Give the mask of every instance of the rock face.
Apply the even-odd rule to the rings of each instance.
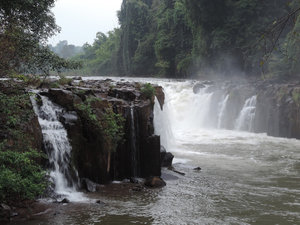
[[[162,145],[160,149],[161,165],[163,167],[171,167],[172,165],[172,163],[174,156],[172,153],[166,151],[166,150]]]
[[[54,102],[65,108],[66,112],[60,115],[61,119],[68,131],[68,135],[72,146],[72,162],[78,170],[79,176],[96,183],[106,183],[112,180],[118,179],[120,180],[132,177],[138,177],[161,176],[160,147],[160,137],[154,135],[153,118],[154,95],[151,99],[144,98],[141,94],[141,84],[137,83],[115,82],[108,80],[104,81],[81,81],[79,86],[67,86],[62,89],[51,89],[43,94],[48,96]],[[115,113],[121,114],[125,118],[124,134],[123,141],[118,144],[116,151],[109,156],[105,148],[105,138],[102,131],[88,118],[86,112],[78,106],[88,99],[97,99],[100,101],[92,101],[89,106],[91,112],[100,122],[103,118],[103,112],[110,106]],[[164,100],[164,96],[161,87],[155,87],[157,95],[162,107]],[[107,170],[108,166],[110,156],[110,171]]]

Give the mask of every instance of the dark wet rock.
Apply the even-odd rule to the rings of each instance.
[[[96,204],[103,206],[107,204],[106,203],[100,200],[98,200],[97,199]]]
[[[78,76],[71,78],[74,80],[82,80],[82,77]]]
[[[151,188],[160,188],[166,186],[166,184],[164,180],[162,178],[158,177],[148,177],[150,178],[146,178],[144,185]]]
[[[90,180],[91,179],[86,178],[82,178],[81,181],[82,189],[83,187],[86,191],[91,192],[96,192],[97,190],[97,184]]]
[[[172,163],[174,156],[172,153],[166,151],[166,149],[162,146],[161,145],[160,150],[161,166],[164,167],[168,167],[172,166]]]
[[[136,98],[140,96],[140,93],[135,90],[136,89],[130,88],[117,88],[115,89],[111,89],[108,93],[108,95],[115,98],[119,98],[124,100],[131,101],[135,100]]]
[[[66,198],[64,198],[64,199],[59,202],[59,203],[66,204],[66,203],[70,203],[70,200]]]
[[[68,110],[70,111],[74,111],[74,107],[76,104],[80,104],[82,102],[80,98],[76,95],[75,95],[70,91],[62,89],[56,89],[52,88],[54,89],[49,89],[48,96],[56,103],[62,106]]]
[[[196,171],[201,171],[201,168],[199,167],[197,167],[192,170]]]
[[[130,178],[130,183],[138,184],[139,182],[139,180],[137,178],[133,177]]]
[[[174,172],[183,176],[185,176],[185,173],[177,170],[173,167],[172,166],[168,168],[170,170]]]

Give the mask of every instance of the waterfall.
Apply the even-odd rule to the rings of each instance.
[[[165,103],[162,111],[160,108],[157,99],[155,99],[154,111],[154,122],[155,134],[160,135],[161,139],[161,143],[167,150],[171,148],[183,138],[187,135],[191,135],[215,129],[222,129],[229,127],[234,130],[249,131],[253,131],[253,125],[256,107],[256,95],[253,96],[247,99],[242,106],[236,101],[232,101],[226,89],[221,90],[211,88],[207,85],[200,89],[198,93],[193,93],[193,82],[187,81],[182,82],[158,82],[158,84],[162,86],[165,94]]]
[[[252,128],[255,115],[256,107],[257,96],[255,95],[246,100],[244,105],[235,123],[235,130],[250,131],[252,131]]]
[[[219,107],[218,120],[217,128],[220,128],[218,129],[222,128],[222,121],[224,120],[224,116],[226,107],[229,97],[229,95],[226,95],[224,99],[219,103]]]
[[[42,104],[41,106],[38,105],[35,97],[31,96],[31,99],[33,106],[35,112],[38,117],[38,120],[42,130],[44,144],[48,157],[51,168],[50,175],[51,180],[55,186],[54,190],[57,195],[63,198],[64,196],[73,201],[78,201],[85,200],[81,193],[77,192],[76,189],[78,186],[78,174],[76,170],[70,166],[71,151],[71,147],[67,136],[67,132],[58,118],[58,115],[63,112],[63,108],[51,102],[47,97],[43,96],[38,96],[41,98]]]
[[[136,133],[135,126],[134,109],[134,105],[131,105],[130,110],[130,119],[131,125],[130,130],[131,142],[130,140],[131,146],[131,151],[132,169],[132,175],[133,177],[137,177],[138,176],[137,171],[137,160],[136,142]]]

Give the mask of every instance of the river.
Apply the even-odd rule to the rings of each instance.
[[[239,224],[280,224],[284,225],[300,223],[300,141],[295,139],[276,138],[261,134],[247,132],[251,127],[251,119],[256,105],[245,103],[240,115],[236,119],[234,129],[230,130],[222,129],[222,123],[228,118],[224,114],[225,105],[228,98],[225,94],[220,101],[215,103],[217,112],[213,112],[208,109],[212,102],[211,94],[204,87],[197,95],[193,91],[193,81],[180,81],[139,79],[143,82],[157,83],[164,87],[166,98],[163,112],[156,103],[154,116],[155,124],[155,132],[161,135],[161,142],[167,149],[175,155],[174,164],[175,169],[186,174],[183,176],[163,168],[163,175],[168,186],[158,190],[146,190],[139,192],[134,192],[122,189],[122,184],[114,184],[109,187],[112,191],[86,195],[91,200],[61,205],[51,213],[33,219],[21,224],[123,224]],[[100,199],[103,204],[95,204],[94,199]],[[193,169],[201,166],[201,171]]]

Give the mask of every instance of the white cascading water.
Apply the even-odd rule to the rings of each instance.
[[[207,139],[210,143],[213,139],[211,136],[233,134],[225,131],[223,132],[215,132],[216,129],[223,129],[227,120],[226,110],[229,99],[229,95],[225,94],[217,102],[213,102],[213,92],[209,93],[207,87],[200,89],[199,93],[193,93],[193,83],[190,81],[185,81],[183,82],[159,82],[157,83],[163,87],[165,95],[165,102],[163,110],[160,109],[158,101],[155,99],[154,120],[155,133],[161,136],[161,144],[167,149],[171,149],[176,152],[176,147],[180,152],[180,143],[184,143],[188,140],[190,142],[202,142]],[[256,104],[256,96],[253,96],[246,100],[243,107],[237,118],[230,123],[235,124],[235,130],[252,131],[252,124],[254,120]],[[219,107],[210,107],[216,105]]]
[[[76,190],[78,183],[78,175],[76,170],[72,168],[76,178],[75,180],[70,174],[70,161],[71,147],[67,136],[67,132],[60,121],[58,119],[57,115],[62,113],[63,109],[57,105],[53,104],[48,98],[44,96],[40,96],[43,104],[39,107],[35,98],[32,95],[31,99],[33,106],[35,112],[38,117],[38,120],[42,130],[44,144],[46,149],[49,161],[52,168],[50,172],[51,181],[54,183],[55,187],[54,191],[62,198],[67,197],[71,201],[81,201],[85,200],[84,195]]]
[[[248,131],[252,131],[252,125],[254,120],[256,108],[257,96],[255,95],[246,100],[244,105],[235,123],[235,130]]]
[[[222,122],[224,118],[226,106],[229,98],[229,97],[228,93],[223,100],[223,102],[222,100],[219,104],[218,122],[217,128],[220,129],[221,129],[223,124]]]

